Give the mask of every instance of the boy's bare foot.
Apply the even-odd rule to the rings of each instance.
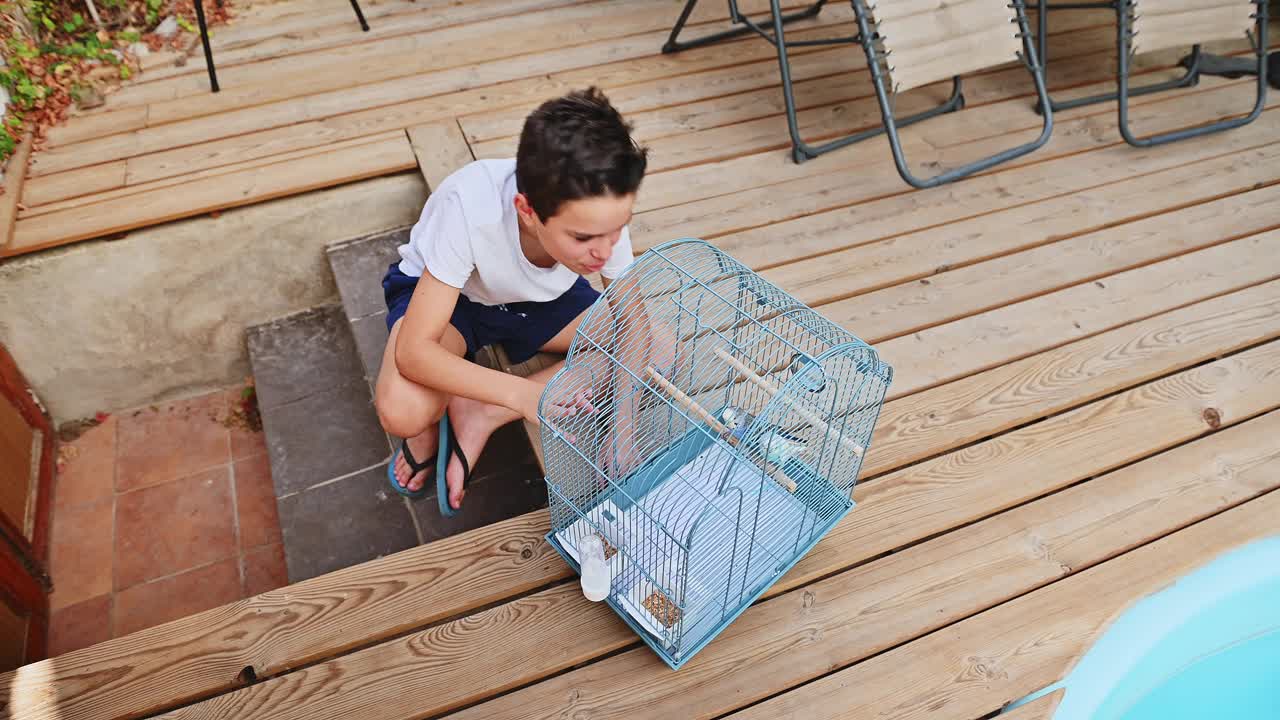
[[[408,439],[407,443],[411,454],[418,463],[426,463],[436,452],[439,441],[437,425],[432,425],[420,435]],[[426,468],[414,476],[405,456],[401,452],[396,458],[394,471],[397,482],[411,492],[415,492],[421,489],[431,468]]]
[[[474,468],[489,438],[496,429],[520,417],[519,413],[506,408],[455,396],[449,401],[448,414],[450,427],[453,437],[452,442],[456,443],[472,468]],[[446,476],[450,506],[456,510],[461,508],[463,498],[465,494],[463,470],[461,464],[456,457],[451,457]]]

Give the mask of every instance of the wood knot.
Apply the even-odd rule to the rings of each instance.
[[[807,609],[813,607],[816,602],[816,597],[814,593],[807,590],[803,592],[803,607]]]
[[[252,666],[245,666],[237,676],[237,682],[243,685],[248,685],[257,682],[256,672]]]
[[[522,548],[520,552],[520,558],[525,561],[532,559],[534,554],[532,549],[527,546]]]
[[[1220,427],[1222,422],[1220,412],[1215,408],[1205,408],[1202,414],[1203,419],[1210,428],[1217,429]]]

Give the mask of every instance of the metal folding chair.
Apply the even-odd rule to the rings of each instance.
[[[1109,9],[1118,13],[1124,0],[1111,0],[1099,2],[1054,3],[1050,5],[1044,0],[1039,0],[1037,19],[1037,45],[1041,64],[1047,68],[1049,60],[1047,43],[1048,31],[1047,23],[1049,11],[1098,9]],[[1202,56],[1200,45],[1195,45],[1185,63],[1186,71],[1178,78],[1129,88],[1130,96],[1148,94],[1173,89],[1194,86],[1199,82]],[[1118,100],[1118,90],[1065,101],[1054,100],[1050,95],[1049,107],[1056,111],[1102,102]],[[1038,113],[1042,110],[1042,105],[1037,102],[1036,109]]]
[[[901,123],[894,118],[894,99],[898,93],[951,77],[958,88],[961,75],[1020,60],[1031,75],[1041,103],[1049,107],[1042,65],[1038,61],[1023,0],[954,0],[891,0],[869,7],[864,0],[853,0],[861,37],[896,167],[905,181],[914,187],[925,188],[949,182],[1026,154],[1046,144],[1053,130],[1052,108],[1042,113],[1043,127],[1038,139],[921,180],[907,166],[898,133]]]
[[[1267,85],[1268,0],[1123,0],[1117,16],[1118,58],[1118,125],[1124,140],[1133,146],[1148,147],[1239,127],[1254,121],[1265,108]],[[1257,69],[1255,102],[1250,114],[1140,138],[1134,135],[1129,125],[1128,100],[1133,93],[1128,84],[1132,55],[1186,45],[1189,38],[1201,43],[1217,40],[1239,39],[1242,35],[1249,38],[1254,47]]]
[[[754,32],[772,44],[777,50],[793,160],[797,163],[885,132],[885,127],[871,128],[813,146],[800,137],[788,55],[788,47],[847,44],[861,43],[861,36],[823,38],[797,41],[787,41],[783,26],[795,20],[817,16],[828,1],[820,0],[803,10],[788,14],[783,14],[779,0],[771,0],[771,28],[762,27],[740,11],[736,0],[728,0],[730,22],[737,27],[688,41],[679,41],[678,38],[698,0],[688,0],[662,49],[663,53],[671,53]],[[944,113],[963,108],[964,102],[958,76],[948,100],[936,107],[898,120],[898,126],[905,126]]]
[[[219,92],[220,88],[217,78],[203,5],[203,0],[194,0],[195,9],[212,92]],[[363,32],[369,32],[369,25],[368,25],[357,0],[349,0]],[[216,0],[217,7],[223,7],[223,0]]]

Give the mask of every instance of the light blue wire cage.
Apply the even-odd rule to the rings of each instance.
[[[549,381],[540,405],[551,527],[547,539],[579,573],[579,543],[602,537],[612,581],[607,602],[673,669],[682,666],[808,552],[854,505],[851,494],[893,373],[872,348],[708,243],[688,238],[664,244],[641,255],[595,304],[577,332],[563,368]]]

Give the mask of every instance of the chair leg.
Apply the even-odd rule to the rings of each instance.
[[[361,8],[357,0],[350,0],[353,9],[358,19],[360,26],[364,32],[368,32],[370,28],[366,21]]]
[[[912,187],[923,189],[951,182],[1031,152],[1044,145],[1051,135],[1053,126],[1052,108],[1049,104],[1042,65],[1038,61],[1035,44],[1032,40],[1023,0],[1013,0],[1023,42],[1024,62],[1031,74],[1040,100],[1047,109],[1043,114],[1043,127],[1040,136],[1035,140],[928,178],[919,178],[911,172],[904,156],[898,131],[901,122],[895,120],[884,77],[873,41],[866,8],[862,0],[853,0],[863,46],[880,107],[884,128],[889,140],[893,157],[900,176]]]
[[[1044,0],[1039,0],[1039,9],[1037,21],[1037,44],[1040,55],[1040,61],[1047,74],[1047,18],[1050,10],[1108,9],[1118,10],[1121,0],[1109,0],[1098,2],[1055,3],[1051,6]],[[1130,89],[1130,95],[1142,95],[1198,85],[1200,75],[1199,70],[1200,49],[1198,45],[1193,48],[1186,72],[1178,78],[1137,87]],[[1064,101],[1058,101],[1050,97],[1049,105],[1054,112],[1092,104],[1117,100],[1119,96],[1117,91]],[[1037,113],[1042,112],[1043,106],[1038,100],[1034,108]]]
[[[789,132],[792,143],[792,160],[798,164],[826,153],[884,133],[886,127],[878,126],[816,145],[809,144],[800,135],[792,82],[789,69],[789,61],[783,27],[786,18],[781,14],[779,0],[772,0],[775,45],[777,49]],[[907,126],[935,116],[963,108],[964,100],[960,80],[957,76],[953,82],[952,92],[948,100],[936,107],[907,117],[899,121],[899,126]],[[860,36],[853,40],[859,43]]]
[[[194,5],[197,17],[212,92],[217,93],[220,89],[217,79],[215,66],[208,34],[207,24],[203,7],[203,0],[194,0]]]
[[[667,41],[662,48],[662,53],[672,53],[717,42],[721,40],[741,36],[756,30],[749,26],[743,26],[712,34],[689,41],[681,41],[677,39],[688,19],[698,0],[687,0],[685,5],[674,26]],[[816,16],[828,0],[817,0],[814,4],[804,9],[783,17],[783,23]],[[730,0],[730,18],[735,24],[739,23],[741,17],[738,12],[735,0]]]
[[[1128,102],[1130,95],[1137,94],[1129,88],[1129,67],[1132,32],[1130,23],[1132,16],[1129,0],[1122,0],[1123,4],[1117,11],[1118,87],[1118,122],[1120,133],[1126,142],[1137,147],[1150,147],[1217,132],[1237,128],[1252,122],[1261,114],[1265,106],[1267,88],[1268,0],[1255,0],[1257,29],[1255,52],[1257,60],[1257,87],[1255,104],[1250,113],[1244,116],[1139,138],[1133,134],[1129,123]]]

